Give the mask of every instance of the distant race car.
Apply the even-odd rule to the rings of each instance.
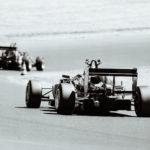
[[[0,60],[0,68],[4,69],[17,70],[22,70],[24,69],[24,65],[26,66],[26,70],[29,71],[33,68],[31,67],[36,67],[36,69],[40,71],[44,70],[45,66],[44,65],[44,59],[41,57],[37,57],[35,61],[35,63],[32,59],[28,54],[27,52],[23,52],[19,51],[18,50],[16,46],[16,44],[12,44],[9,46],[0,46],[1,53]]]
[[[150,86],[137,86],[137,78],[138,74],[136,68],[132,69],[121,69],[103,68],[99,68],[100,60],[93,60],[90,62],[86,59],[86,67],[82,76],[79,74],[71,78],[67,75],[63,75],[58,84],[56,84],[50,88],[44,88],[40,82],[35,80],[30,80],[27,85],[26,92],[26,106],[29,108],[39,108],[42,101],[49,101],[49,104],[55,108],[58,114],[65,114],[70,115],[77,110],[82,110],[88,113],[92,113],[102,115],[106,115],[109,111],[122,110],[131,110],[131,106],[134,105],[135,111],[138,117],[150,116]],[[132,90],[125,90],[123,84],[119,85],[116,85],[116,77],[132,77]],[[112,76],[112,81],[109,81],[108,76]],[[52,93],[52,98],[50,98],[50,93]]]

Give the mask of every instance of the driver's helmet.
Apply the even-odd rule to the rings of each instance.
[[[101,82],[101,78],[98,76],[91,76],[90,81],[92,82],[90,83],[97,84]]]

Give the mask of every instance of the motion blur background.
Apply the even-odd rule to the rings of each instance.
[[[62,70],[81,69],[84,65],[83,63],[85,58],[102,59],[103,65],[109,67],[126,67],[149,66],[150,48],[150,1],[148,0],[82,0],[0,0],[0,45],[8,45],[12,42],[16,42],[21,51],[28,51],[31,56],[42,55],[45,59],[47,70]]]
[[[98,116],[74,115],[70,116],[62,115],[56,115],[56,112],[45,103],[42,103],[41,108],[37,109],[27,109],[25,102],[26,86],[28,81],[32,79],[42,80],[42,87],[51,87],[58,82],[62,74],[68,74],[72,76],[78,73],[83,73],[84,64],[85,58],[94,59],[100,59],[105,67],[122,67],[126,68],[131,67],[138,67],[138,85],[150,85],[150,0],[0,0],[0,46],[8,46],[16,41],[19,51],[26,51],[34,58],[39,55],[44,56],[46,69],[44,72],[32,71],[23,76],[17,71],[0,70],[0,149],[3,150],[66,150],[111,150],[146,150],[150,149],[150,119],[135,117],[135,111],[118,111],[107,116],[102,117]],[[129,87],[131,82],[126,78],[120,79],[125,87]]]

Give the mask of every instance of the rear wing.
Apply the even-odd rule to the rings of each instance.
[[[136,68],[132,69],[117,69],[103,68],[89,68],[89,75],[93,75],[106,76],[126,76],[131,77],[129,76],[133,77],[137,77],[137,69]]]
[[[17,50],[17,47],[5,46],[0,46],[0,50],[11,50],[9,51]]]

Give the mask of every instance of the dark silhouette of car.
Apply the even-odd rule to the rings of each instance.
[[[128,111],[132,110],[131,107],[133,105],[135,109],[137,116],[141,117],[150,116],[150,86],[137,86],[137,80],[138,74],[136,68],[130,69],[103,68],[100,68],[99,66],[101,62],[100,60],[91,60],[93,61],[86,60],[86,66],[83,75],[78,74],[71,78],[67,75],[63,75],[58,84],[56,84],[50,88],[44,88],[39,81],[34,80],[30,80],[27,85],[26,92],[26,106],[29,108],[39,108],[42,101],[49,101],[49,104],[55,108],[58,114],[63,114],[70,115],[77,110],[82,110],[88,114],[92,114],[107,115],[109,111],[124,110],[128,110]],[[116,85],[116,77],[132,77],[131,90],[124,89],[122,81],[120,85]],[[108,75],[112,77],[112,80],[109,81]],[[50,93],[52,93],[52,99]],[[128,84],[131,82],[127,83]]]

